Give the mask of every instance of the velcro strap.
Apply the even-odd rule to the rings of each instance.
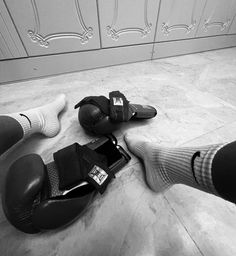
[[[128,113],[129,109],[129,102],[126,98],[121,92],[117,91],[113,91],[109,93],[110,105],[110,118],[114,121],[121,121],[119,122],[128,121],[129,119]]]
[[[58,169],[59,183],[59,190],[65,190],[70,189],[84,181],[86,181],[93,185],[101,194],[104,192],[111,179],[114,178],[114,174],[111,172],[107,166],[107,160],[105,156],[97,153],[86,146],[86,145],[82,146],[77,143],[71,145],[60,150],[53,154],[54,160]]]
[[[100,108],[100,109],[104,114],[109,115],[110,112],[109,107],[109,99],[108,99],[104,96],[88,96],[90,97],[86,97],[77,104],[76,104],[74,108],[76,109],[76,108],[80,107],[85,104],[92,104]]]

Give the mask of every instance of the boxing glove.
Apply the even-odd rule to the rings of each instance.
[[[32,154],[21,157],[12,164],[7,174],[2,196],[3,209],[6,216],[10,223],[18,229],[26,233],[37,233],[41,231],[59,228],[69,224],[83,213],[94,197],[97,192],[103,193],[108,185],[114,177],[115,173],[121,169],[131,158],[117,143],[116,139],[110,136],[101,138],[83,146],[76,143],[60,150],[53,154],[54,161],[46,165],[44,163],[40,156],[36,154]]]
[[[80,107],[78,114],[78,118],[81,125],[85,130],[91,133],[102,135],[109,134],[118,129],[119,129],[122,123],[134,119],[149,119],[155,117],[157,113],[156,109],[154,107],[150,106],[135,104],[130,104],[124,95],[118,91],[114,91],[109,93],[109,100],[104,96],[94,96],[86,97],[77,104],[75,105],[75,109]]]

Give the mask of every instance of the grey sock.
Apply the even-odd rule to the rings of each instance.
[[[183,184],[217,195],[217,193],[212,181],[211,168],[213,158],[217,151],[226,144],[221,144],[198,147],[181,147],[177,148],[161,147],[157,147],[154,143],[145,141],[136,136],[130,135],[126,135],[125,139],[129,150],[142,159],[144,163],[146,171],[146,179],[148,184],[151,189],[157,192],[162,191],[174,184]]]

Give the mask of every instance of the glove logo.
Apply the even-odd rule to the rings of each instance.
[[[103,169],[98,166],[94,165],[92,169],[88,174],[94,181],[100,185],[102,185],[106,179],[107,179],[108,175]]]
[[[113,97],[113,105],[119,106],[123,106],[123,99],[119,97]]]

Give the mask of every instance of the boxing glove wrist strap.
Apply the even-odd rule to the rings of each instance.
[[[109,93],[110,105],[110,118],[115,121],[121,121],[125,122],[129,120],[129,114],[128,116],[129,108],[129,102],[124,95],[118,91],[114,91]]]
[[[110,114],[109,105],[109,100],[104,96],[90,96],[86,97],[74,106],[75,109],[82,106],[83,105],[87,104],[91,104],[97,106],[105,115],[109,115]]]
[[[54,160],[58,169],[59,183],[59,190],[65,190],[70,189],[80,184],[81,182],[86,181],[92,185],[102,194],[111,180],[114,176],[107,166],[107,161],[105,156],[97,153],[86,146],[86,145],[82,146],[77,143],[71,145],[60,150],[53,154]]]

